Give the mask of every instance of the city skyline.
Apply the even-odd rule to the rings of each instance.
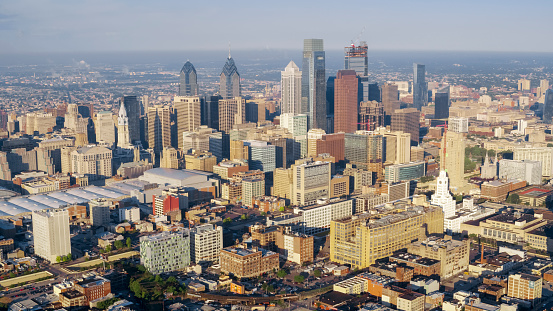
[[[30,52],[113,51],[213,50],[224,49],[229,40],[236,49],[289,49],[297,47],[303,38],[322,37],[326,42],[327,50],[342,49],[358,36],[362,29],[367,29],[360,39],[367,41],[370,50],[531,51],[553,52],[553,43],[544,40],[539,31],[528,31],[519,25],[532,24],[537,20],[547,20],[547,13],[553,4],[546,1],[535,1],[527,7],[541,8],[529,14],[520,14],[519,3],[512,1],[489,1],[485,2],[465,1],[454,5],[428,1],[414,3],[402,0],[393,3],[367,2],[360,3],[354,11],[329,3],[317,7],[314,14],[306,15],[296,23],[282,24],[277,16],[286,16],[295,10],[299,16],[302,11],[313,9],[311,2],[260,3],[249,1],[238,3],[181,3],[170,1],[154,5],[144,2],[121,1],[116,3],[110,2],[78,3],[70,1],[43,2],[33,1],[21,1],[0,4],[0,43],[4,48],[3,53]],[[190,24],[201,23],[205,26],[189,33],[176,26],[183,11],[196,13],[187,15]],[[540,42],[534,45],[514,44],[512,38],[525,37],[527,42]],[[143,21],[130,27],[122,26],[120,21],[125,19]],[[317,20],[321,16],[333,16],[334,23],[322,23]],[[209,18],[210,23],[203,23],[204,18]],[[266,18],[269,13],[276,18]],[[273,29],[279,29],[280,37]],[[484,35],[488,40],[479,40]],[[174,40],[178,36],[183,40]]]

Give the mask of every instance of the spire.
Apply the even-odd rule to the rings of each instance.
[[[228,44],[229,50],[228,60],[229,59],[231,59],[231,45],[230,40]]]

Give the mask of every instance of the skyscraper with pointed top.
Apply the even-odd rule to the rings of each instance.
[[[293,113],[298,114],[300,113],[301,95],[301,85],[302,73],[297,65],[292,61],[286,66],[285,71],[281,71],[281,99],[282,97],[281,112],[284,113]]]
[[[129,120],[128,118],[126,109],[123,101],[122,100],[120,107],[118,117],[118,141],[117,143],[118,147],[124,148],[129,146],[131,145],[130,141],[129,132]]]
[[[190,61],[187,61],[182,68],[180,72],[179,92],[179,96],[198,96],[199,92],[198,90],[197,77],[196,69]]]
[[[231,99],[235,97],[240,97],[241,95],[240,75],[239,74],[233,58],[231,57],[230,48],[228,58],[226,62],[220,75],[220,94],[223,99]]]

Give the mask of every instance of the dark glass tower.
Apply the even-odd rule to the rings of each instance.
[[[190,61],[187,61],[182,68],[180,72],[179,91],[179,96],[198,96],[199,91],[198,93],[197,75],[196,71],[193,65]]]
[[[427,93],[427,84],[425,80],[425,65],[414,63],[413,87],[413,107],[419,110],[428,103]]]
[[[434,103],[435,101],[435,109],[434,118],[437,119],[445,119],[449,118],[449,87],[447,90],[443,90],[439,92],[437,92],[436,91]]]
[[[229,55],[227,60],[220,75],[220,94],[222,97],[222,99],[231,99],[235,97],[241,96],[240,76],[234,61],[231,56],[229,50]]]
[[[128,124],[129,140],[131,144],[133,144],[138,141],[139,142],[141,141],[140,130],[140,104],[137,96],[124,96],[122,100],[126,111],[128,119]]]
[[[325,55],[322,39],[305,39],[304,42],[302,74],[302,94],[301,113],[308,113],[308,121],[310,129],[314,128],[327,129],[326,92],[325,61]]]
[[[548,89],[545,93],[545,97],[543,109],[543,119],[544,123],[550,124],[552,123],[553,113],[553,91],[552,89]]]

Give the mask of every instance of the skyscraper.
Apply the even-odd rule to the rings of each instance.
[[[352,43],[351,46],[344,47],[344,67],[346,70],[350,69],[355,71],[358,76],[368,76],[368,47],[366,41],[361,41],[358,46]]]
[[[187,61],[182,68],[180,72],[179,91],[179,96],[198,96],[199,94],[197,80],[197,75],[196,71],[194,67],[190,61]]]
[[[52,209],[38,210],[33,212],[32,218],[34,242],[34,250],[35,254],[53,263],[55,263],[58,256],[65,256],[71,253],[70,228],[69,225],[69,215],[66,209],[58,208],[60,209]]]
[[[401,131],[411,134],[411,139],[412,145],[418,145],[419,141],[420,121],[420,111],[414,108],[409,108],[405,109],[399,109],[395,111],[392,115],[391,120],[391,131]]]
[[[358,128],[361,130],[365,130],[370,131],[377,129],[376,128],[384,126],[384,108],[383,104],[376,101],[366,101],[360,103],[359,110],[359,124]]]
[[[455,201],[449,192],[449,181],[446,172],[442,170],[439,175],[437,179],[436,192],[432,195],[431,199],[431,203],[442,207],[444,215],[444,218],[448,218],[454,216],[455,216],[455,208],[456,204]]]
[[[300,113],[307,113],[309,117],[309,128],[317,128],[326,129],[326,88],[325,65],[325,54],[322,39],[305,39],[304,43],[302,73],[302,103]]]
[[[425,65],[421,64],[414,63],[413,86],[413,106],[419,110],[428,103],[428,97],[427,84],[425,80]]]
[[[219,108],[218,112],[219,122],[219,130],[228,134],[235,124],[242,124],[246,122],[245,115],[246,117],[245,108],[245,100],[240,97],[234,97],[236,98],[224,99],[219,101]]]
[[[336,78],[334,82],[335,89],[334,96],[335,94],[334,104],[335,108],[334,117],[334,131],[337,132],[353,133],[357,130],[358,112],[358,79],[354,70],[339,70]]]
[[[441,158],[441,170],[446,171],[449,178],[451,191],[457,193],[465,191],[466,182],[464,178],[464,168],[466,139],[464,133],[459,133],[451,131],[447,131],[442,139]]]
[[[543,109],[543,119],[544,123],[550,124],[552,123],[553,113],[553,91],[552,89],[548,89],[545,93],[545,97]]]
[[[115,144],[115,125],[113,116],[112,112],[108,111],[101,111],[96,114],[95,125],[96,135],[96,139],[98,142],[102,141],[107,143],[111,145]]]
[[[168,147],[171,146],[171,128],[170,111],[169,107],[165,106],[156,105],[156,106],[148,108],[148,141],[149,147],[153,149],[156,154],[158,154],[162,151],[164,147]]]
[[[227,60],[220,75],[220,94],[223,99],[230,99],[241,96],[240,76],[234,61],[230,54],[230,49],[229,51],[229,55]]]
[[[129,121],[124,103],[122,101],[121,104],[118,115],[118,141],[117,143],[118,147],[125,148],[131,146],[129,132]]]
[[[284,71],[281,71],[281,97],[282,101],[281,108],[281,114],[288,113],[300,114],[301,96],[301,89],[302,73],[297,65],[292,61],[291,61],[286,67]]]
[[[191,132],[200,127],[201,123],[201,107],[200,98],[196,96],[190,97],[176,96],[174,99],[174,109],[176,114],[177,124],[177,134],[178,146],[181,150],[183,146],[183,133],[187,132]]]
[[[124,96],[122,100],[125,107],[126,112],[128,119],[128,127],[130,143],[132,144],[137,141],[140,141],[140,104],[138,100],[137,96]]]
[[[398,90],[398,86],[394,84],[386,83],[382,85],[381,90],[382,102],[384,109],[385,115],[392,115],[396,109],[400,109],[399,95]]]
[[[448,86],[447,90],[443,90],[443,89],[435,94],[435,109],[434,118],[437,119],[444,119],[449,118],[449,88]]]

